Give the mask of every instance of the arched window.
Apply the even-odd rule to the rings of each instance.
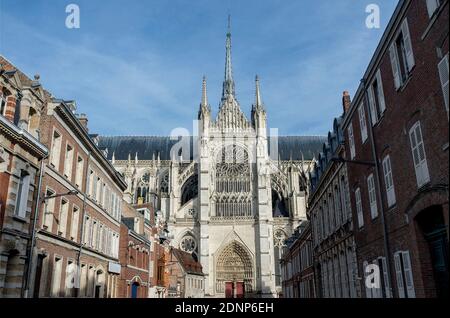
[[[169,176],[167,172],[161,179],[160,186],[160,190],[161,194],[168,194],[169,192]]]
[[[272,206],[273,216],[276,217],[289,217],[289,212],[287,208],[286,207],[286,201],[276,190],[272,189]]]
[[[185,204],[191,200],[197,197],[198,193],[198,175],[193,175],[186,181],[182,187],[181,191],[182,195],[181,196],[181,205]]]
[[[147,172],[139,179],[136,190],[136,203],[148,203],[150,200],[150,173]]]
[[[216,157],[215,192],[216,192],[215,207],[215,216],[220,217],[252,217],[252,205],[250,169],[247,150],[234,144],[223,147]]]

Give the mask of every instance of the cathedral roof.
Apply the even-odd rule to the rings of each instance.
[[[154,154],[156,159],[159,152],[161,160],[170,160],[170,148],[179,141],[177,140],[171,140],[169,136],[99,136],[99,142],[98,144],[101,149],[107,149],[108,159],[112,159],[113,152],[115,160],[127,160],[129,156],[134,159],[137,152],[139,160],[151,160]],[[324,136],[280,136],[278,139],[278,151],[280,160],[301,160],[303,155],[304,160],[311,160],[316,154],[322,150],[322,144],[328,139]],[[191,145],[193,145],[193,141],[191,136]]]

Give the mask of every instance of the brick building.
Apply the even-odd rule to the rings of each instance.
[[[144,215],[139,212],[126,202],[123,203],[123,213],[120,234],[120,248],[119,255],[121,267],[121,271],[119,285],[118,297],[125,298],[147,298],[149,295],[149,290],[151,283],[151,279],[149,273],[154,267],[149,263],[153,261],[150,256],[151,246],[151,241],[144,231],[145,224],[144,219]]]
[[[47,154],[47,149],[39,140],[39,124],[41,116],[41,111],[46,101],[46,94],[39,82],[37,75],[33,81],[13,66],[9,61],[0,56],[0,297],[18,297],[22,296],[23,287],[26,281],[29,252],[28,248],[31,238],[30,225],[33,221],[32,214],[35,204],[41,172],[40,163]]]
[[[33,261],[29,297],[116,297],[118,280],[120,272],[119,257],[119,238],[121,215],[122,191],[127,188],[124,180],[116,171],[96,144],[96,136],[88,134],[86,115],[77,116],[75,103],[51,98],[48,102],[42,116],[40,126],[42,142],[49,148],[49,156],[45,161],[45,173],[43,178],[39,212],[36,225],[36,242],[33,248]]]
[[[380,270],[381,288],[367,288],[362,283],[363,297],[425,297],[448,296],[449,280],[448,253],[448,221],[449,124],[448,120],[449,86],[448,60],[449,56],[449,6],[447,0],[400,0],[398,5],[371,60],[344,120],[343,126],[348,142],[346,146],[346,159],[363,162],[367,164],[349,163],[348,172],[355,237],[357,244],[359,272],[363,273],[368,264],[377,264]]]
[[[313,260],[313,250],[311,230],[311,225],[309,221],[305,221],[299,225],[292,236],[286,241],[286,247],[281,260],[282,284],[282,293],[279,297],[288,298],[316,298],[316,293]]]
[[[205,294],[205,276],[202,270],[201,264],[196,260],[192,254],[172,247],[170,247],[165,255],[164,264],[164,284],[166,287],[166,296],[170,298],[203,298]],[[160,265],[160,271],[163,269]]]
[[[345,149],[345,140],[342,128],[343,117],[334,119],[333,129],[328,135],[328,141],[324,144],[317,161],[310,173],[310,194],[307,214],[310,220],[311,224],[314,253],[314,265],[317,291],[318,297],[345,298],[354,298],[360,296],[356,285],[358,276],[355,240],[353,234],[352,210],[350,205],[347,163],[335,159],[343,156]],[[350,104],[350,98],[347,92],[344,92],[343,101],[344,113]]]

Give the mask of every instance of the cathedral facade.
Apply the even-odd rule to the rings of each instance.
[[[99,138],[99,146],[104,149],[115,167],[125,178],[129,188],[125,192],[125,200],[131,203],[153,203],[158,217],[166,228],[168,241],[172,245],[190,253],[201,262],[205,276],[205,294],[212,297],[236,296],[257,297],[275,297],[281,289],[281,275],[279,261],[285,240],[306,217],[307,187],[306,176],[313,157],[320,149],[324,140],[322,137],[295,136],[277,136],[269,132],[267,125],[267,114],[261,97],[259,78],[255,80],[255,99],[249,119],[242,110],[236,97],[231,58],[231,34],[229,30],[226,37],[226,60],[222,94],[217,116],[213,117],[207,94],[206,79],[203,80],[201,101],[196,122],[199,133],[181,138],[146,136],[129,137],[123,136],[104,136]]]

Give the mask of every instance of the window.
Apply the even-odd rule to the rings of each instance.
[[[421,129],[420,122],[413,125],[409,132],[412,152],[415,169],[416,174],[417,184],[419,188],[430,181],[430,178],[427,163],[425,151]]]
[[[429,17],[431,18],[439,7],[440,5],[440,0],[426,0],[426,3]]]
[[[66,149],[64,167],[64,175],[70,180],[71,180],[73,164],[73,158],[74,154],[73,147],[68,144],[67,143]]]
[[[405,19],[402,24],[400,32],[394,42],[389,49],[390,53],[390,57],[391,63],[394,79],[395,88],[398,89],[404,84],[408,77],[411,71],[415,64],[410,34],[407,19]]]
[[[371,215],[372,219],[376,218],[378,215],[377,205],[376,194],[374,179],[373,174],[370,174],[368,178],[367,177],[368,190],[370,207]]]
[[[388,270],[387,266],[386,259],[385,257],[379,257],[377,260],[379,268],[380,268],[381,283],[382,291],[382,297],[385,298],[391,298],[391,293],[389,279],[387,270]]]
[[[384,112],[386,108],[383,88],[380,69],[376,72],[376,77],[368,89],[369,107],[371,118],[372,125],[376,124],[381,116]]]
[[[60,213],[58,223],[58,235],[65,236],[66,234],[67,219],[68,213],[69,204],[67,200],[63,198],[61,201]]]
[[[84,241],[84,244],[89,246],[90,245],[91,221],[90,217],[88,216],[86,216],[85,223]]]
[[[362,102],[358,108],[359,119],[360,125],[362,142],[364,143],[367,139],[368,136],[367,131],[366,118],[365,114],[364,105]]]
[[[396,275],[397,286],[399,295],[399,298],[415,298],[415,292],[413,280],[412,270],[409,251],[399,251],[394,254],[394,258]]]
[[[77,187],[81,189],[82,187],[83,175],[84,165],[84,161],[81,156],[78,156],[77,159],[76,171],[76,175],[75,182]]]
[[[61,285],[62,263],[62,258],[60,257],[55,257],[53,267],[52,283],[51,292],[51,296],[54,297],[60,297]]]
[[[59,167],[61,148],[62,138],[60,134],[55,130],[53,133],[52,145],[51,149],[50,160],[51,165],[57,169],[58,171]]]
[[[73,260],[68,260],[66,268],[65,287],[65,297],[73,297],[74,295],[75,290],[74,290],[77,277],[76,272],[76,266]]]
[[[25,218],[27,209],[28,207],[28,202],[30,187],[31,178],[29,174],[25,171],[22,170],[18,185],[16,204],[15,211],[15,215],[21,217],[21,218]]]
[[[340,198],[339,187],[336,185],[334,188],[334,199],[335,209],[336,217],[335,215],[336,226],[337,228],[340,227],[342,220],[342,214],[340,202]]]
[[[355,145],[353,131],[353,127],[351,123],[350,124],[348,128],[348,135],[349,141],[350,153],[351,159],[354,159],[355,155]]]
[[[0,115],[5,116],[7,101],[6,102],[6,98],[3,94],[1,95],[0,96]]]
[[[49,231],[53,230],[52,229],[53,219],[54,217],[55,199],[53,198],[49,199],[46,199],[44,207],[43,228]],[[46,197],[50,197],[56,194],[54,191],[50,189],[46,189]]]
[[[72,212],[72,216],[70,234],[70,239],[76,241],[77,237],[78,228],[79,218],[79,208],[75,206],[73,206]]]
[[[95,188],[94,185],[95,176],[93,170],[90,169],[89,172],[88,185],[88,191],[87,191],[89,196],[92,197],[94,192],[93,189]]]
[[[384,177],[386,192],[388,208],[392,206],[396,203],[395,190],[393,181],[393,177],[391,164],[390,157],[388,154],[382,161]]]
[[[356,208],[357,212],[358,224],[359,228],[363,227],[364,223],[363,212],[362,205],[360,188],[357,188],[355,191]]]
[[[342,223],[344,223],[348,220],[348,216],[351,215],[351,211],[349,214],[347,211],[347,199],[346,194],[347,196],[348,192],[346,185],[346,181],[344,176],[342,176],[340,182],[340,194],[341,198],[342,216]]]
[[[440,79],[443,92],[445,105],[448,114],[449,110],[449,55],[447,54],[440,62],[438,65]]]
[[[97,221],[94,220],[93,222],[92,237],[92,245],[91,243],[92,248],[97,249],[97,240],[98,226]]]
[[[97,177],[96,187],[95,196],[95,200],[99,203],[100,203],[101,195],[101,189],[102,191],[101,187],[102,183],[100,177]]]

